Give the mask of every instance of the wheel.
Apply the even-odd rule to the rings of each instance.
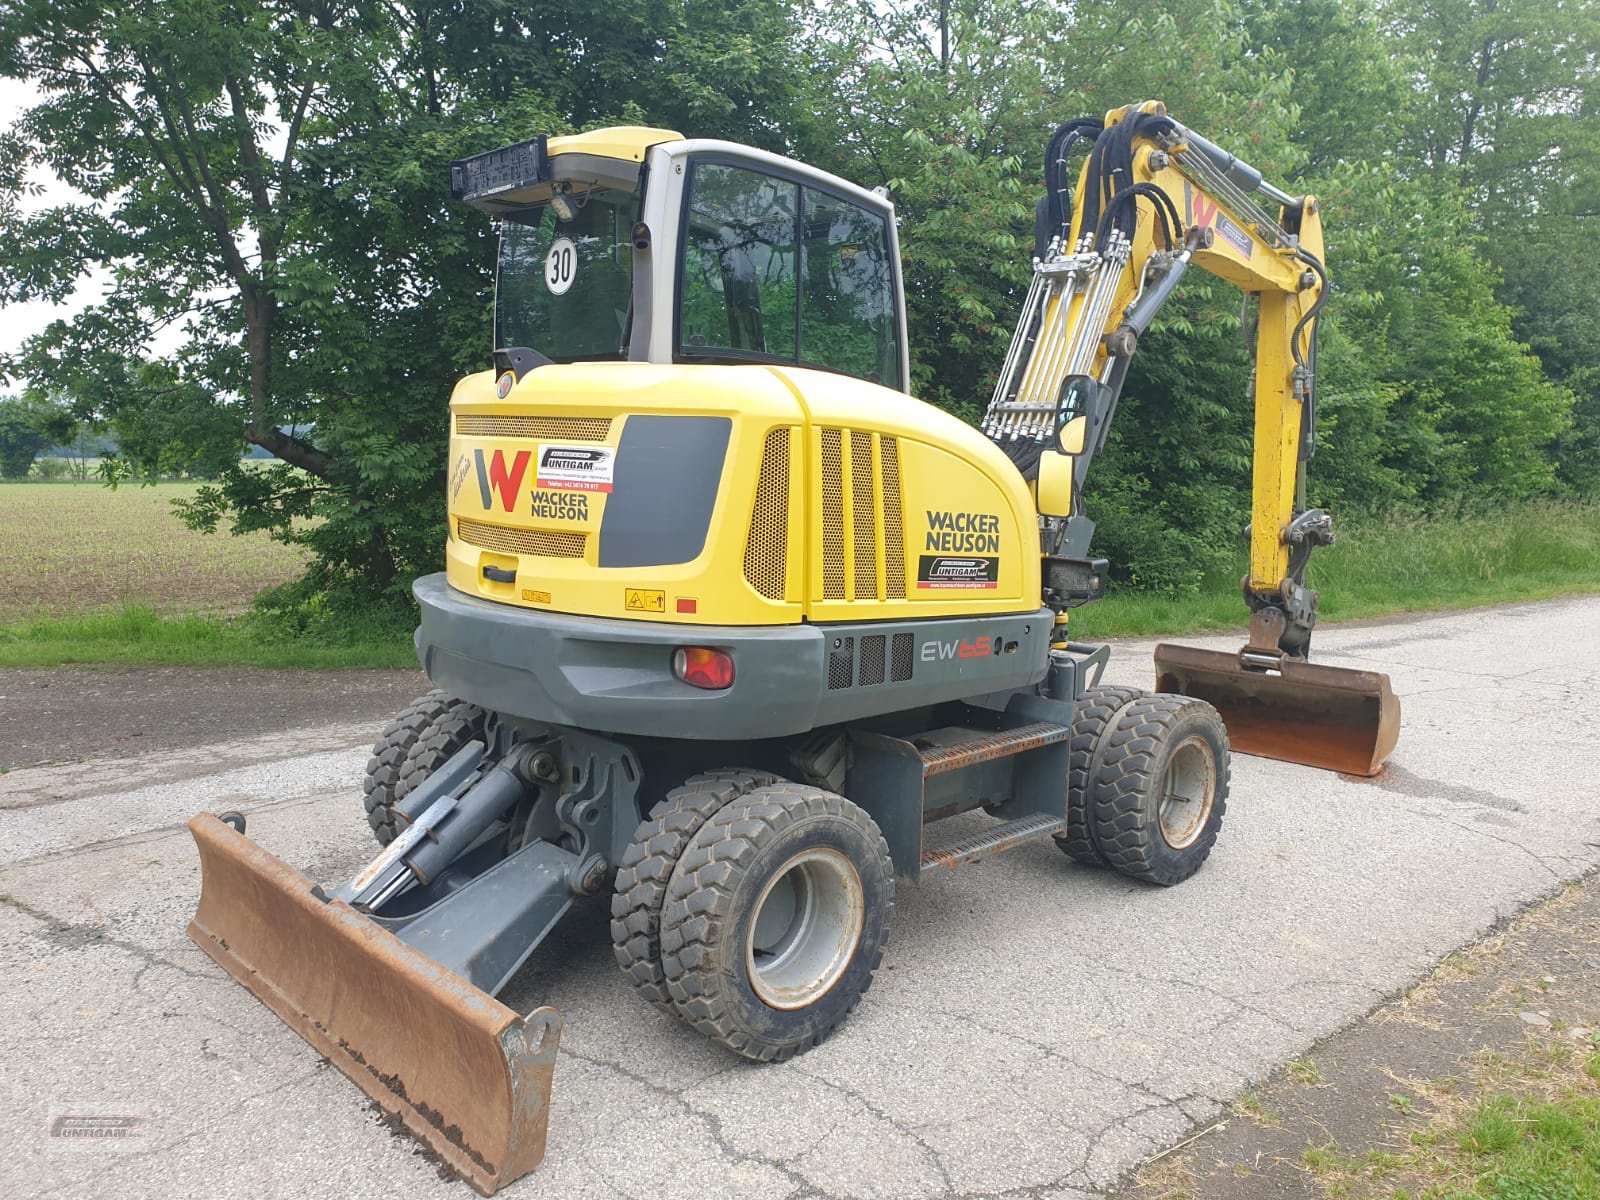
[[[1089,830],[1107,864],[1122,874],[1166,887],[1188,878],[1205,862],[1216,840],[1226,807],[1230,768],[1227,733],[1218,712],[1204,701],[1173,695],[1153,693],[1122,708],[1104,734],[1104,743],[1096,755],[1089,786]]]
[[[1129,703],[1145,695],[1144,690],[1134,687],[1109,685],[1085,690],[1075,710],[1069,741],[1069,766],[1067,784],[1065,833],[1055,838],[1056,843],[1074,862],[1103,867],[1106,863],[1091,837],[1087,826],[1086,799],[1094,754],[1101,744],[1103,731],[1115,715]]]
[[[369,823],[380,845],[387,845],[398,833],[392,808],[468,741],[483,734],[484,712],[476,706],[435,689],[411,703],[385,729],[374,746],[367,765],[363,800]]]
[[[615,956],[626,977],[646,1000],[664,1011],[677,1016],[667,993],[661,965],[660,918],[670,878],[685,847],[710,817],[729,802],[760,787],[780,782],[778,775],[740,768],[726,768],[695,775],[653,807],[624,853],[615,882],[610,926]]]
[[[868,988],[882,957],[893,903],[894,871],[882,833],[867,813],[839,795],[806,785],[782,783],[761,788],[724,806],[709,819],[684,850],[670,883],[661,921],[662,964],[668,992],[679,1015],[700,1032],[745,1057],[760,1061],[780,1061],[819,1044],[844,1020]]]

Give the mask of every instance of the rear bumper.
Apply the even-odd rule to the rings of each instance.
[[[782,737],[949,700],[1001,699],[1010,690],[1038,685],[1048,669],[1049,610],[987,617],[817,625],[729,626],[685,625],[562,614],[502,604],[464,594],[437,573],[417,580],[413,587],[422,611],[415,644],[423,668],[436,686],[490,710],[548,724],[612,734],[713,741],[742,741]],[[733,656],[736,682],[724,691],[706,691],[679,681],[670,670],[673,652],[683,645],[714,647]]]
[[[826,676],[824,635],[817,627],[801,625],[759,627],[685,626],[534,611],[470,597],[450,587],[442,573],[419,578],[413,586],[422,613],[415,639],[420,662],[433,684],[491,710],[546,723],[612,733],[700,740],[741,740],[783,736],[814,728]],[[670,670],[674,650],[689,643],[730,652],[736,663],[735,684],[723,691],[705,691],[679,681]]]

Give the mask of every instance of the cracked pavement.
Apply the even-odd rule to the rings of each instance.
[[[579,908],[502,995],[516,1009],[551,1002],[565,1014],[546,1162],[506,1194],[532,1198],[1082,1198],[1100,1191],[1320,1038],[1349,1024],[1501,919],[1600,863],[1600,755],[1594,702],[1600,680],[1600,597],[1321,630],[1318,661],[1389,671],[1405,712],[1390,773],[1374,783],[1240,755],[1222,836],[1206,869],[1177,889],[1157,890],[1072,864],[1050,844],[1024,848],[918,887],[900,887],[885,966],[859,1009],[828,1043],[785,1065],[745,1064],[635,998],[611,960],[603,902]],[[346,876],[370,855],[358,789],[372,730],[351,724],[0,776],[0,1037],[10,1049],[0,1083],[0,1177],[27,1196],[468,1196],[372,1114],[364,1096],[202,954],[183,933],[198,893],[198,861],[183,822],[196,809],[243,808],[255,839],[317,879]],[[138,1116],[139,1136],[114,1143],[69,1143],[46,1136],[53,1115]],[[1108,680],[1150,685],[1150,642],[1119,645]],[[1229,649],[1240,635],[1184,640]]]

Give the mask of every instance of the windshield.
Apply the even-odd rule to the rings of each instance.
[[[564,197],[573,210],[571,220],[561,220],[549,202],[506,217],[502,228],[496,290],[495,347],[524,347],[537,350],[556,362],[625,358],[632,283],[631,231],[638,212],[637,195],[630,191],[595,189]]]

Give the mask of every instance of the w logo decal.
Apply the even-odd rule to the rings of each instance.
[[[495,450],[487,465],[483,449],[475,449],[474,454],[482,507],[487,511],[493,508],[493,496],[498,493],[503,509],[508,513],[513,511],[532,453],[527,450],[517,452],[508,471],[502,450]]]

